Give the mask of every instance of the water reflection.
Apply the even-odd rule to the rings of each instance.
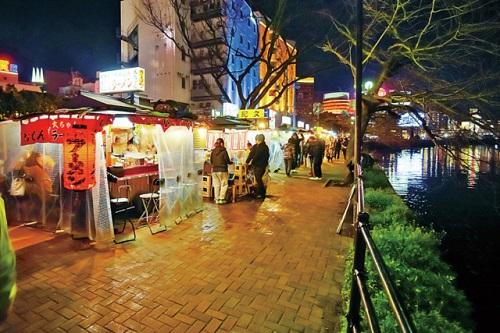
[[[500,166],[500,151],[494,147],[478,146],[472,146],[464,148],[455,148],[448,151],[443,148],[436,148],[432,147],[417,149],[413,149],[403,150],[397,153],[388,154],[381,152],[374,153],[384,168],[397,193],[406,197],[410,191],[410,189],[423,188],[421,181],[425,179],[434,178],[440,179],[452,176],[465,176],[467,181],[466,183],[467,187],[472,189],[476,187],[478,179],[481,174],[488,174],[495,175],[497,170]]]
[[[472,146],[460,149],[456,148],[450,151],[438,148],[426,148],[401,151],[397,153],[375,152],[375,156],[383,167],[395,191],[402,196],[416,214],[419,223],[423,225],[431,225],[439,231],[445,231],[442,247],[444,258],[451,264],[458,275],[458,282],[474,305],[478,332],[485,331],[492,325],[498,308],[490,307],[488,301],[491,295],[500,295],[500,267],[497,262],[500,257],[500,243],[497,238],[500,233],[500,177],[497,171],[500,167],[500,153],[497,147]]]

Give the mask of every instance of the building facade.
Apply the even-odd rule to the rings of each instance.
[[[123,67],[141,67],[145,69],[145,93],[151,101],[168,100],[189,104],[191,99],[191,69],[189,57],[176,46],[173,41],[169,39],[161,32],[143,22],[136,8],[140,8],[141,1],[135,0],[122,0],[121,5],[121,62]],[[157,4],[166,17],[172,20],[176,17],[174,13],[169,0],[158,0]],[[178,33],[172,28],[172,35]],[[171,27],[178,26],[173,21]]]
[[[295,90],[293,82],[296,78],[296,65],[293,63],[286,67],[286,69],[277,80],[274,87],[269,90],[259,104],[265,106],[271,104],[269,108],[283,115],[293,115],[295,107]],[[292,41],[287,41],[281,37],[274,41],[273,53],[271,56],[271,66],[278,67],[284,63],[290,56],[296,52],[295,46]],[[262,52],[262,57],[267,59],[269,52],[269,45],[274,37],[274,33],[271,28],[267,27],[263,19],[259,19],[259,47]],[[260,77],[263,81],[270,70],[266,62],[260,62]],[[286,87],[284,92],[277,100],[276,98],[284,87]],[[273,74],[269,80],[272,80]]]
[[[191,4],[191,38],[193,51],[192,68],[192,112],[204,115],[224,115],[235,116],[242,105],[238,89],[239,85],[242,94],[246,97],[251,93],[259,82],[258,64],[251,66],[252,58],[257,50],[257,22],[249,5],[243,0],[193,0]]]
[[[312,123],[314,118],[313,107],[315,95],[315,91],[314,84],[315,82],[314,77],[309,77],[299,80],[295,84],[295,105],[296,115],[298,120],[303,121],[307,123]]]

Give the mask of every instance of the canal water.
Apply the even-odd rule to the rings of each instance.
[[[405,150],[395,153],[374,152],[375,157],[383,167],[392,185],[397,192],[417,214],[419,223],[445,233],[442,245],[443,258],[451,264],[458,276],[459,287],[464,290],[474,308],[474,319],[477,325],[477,332],[492,332],[491,328],[498,327],[498,315],[500,311],[500,152],[492,147],[477,146],[451,150],[451,153],[437,147]]]

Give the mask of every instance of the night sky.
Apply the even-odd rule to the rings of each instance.
[[[20,1],[0,0],[0,6],[2,13],[0,23],[0,56],[8,58],[19,65],[21,79],[27,81],[31,80],[31,67],[36,66],[61,71],[79,70],[88,78],[94,78],[96,71],[118,68],[120,42],[116,37],[116,32],[120,25],[120,1],[116,0],[26,0]],[[339,65],[335,69],[327,71],[317,76],[316,90],[327,91],[344,89],[351,86],[349,74]],[[311,13],[298,16],[295,24],[291,24],[290,33],[297,37],[296,31],[301,29],[300,25],[314,22],[314,11],[323,10],[322,6],[332,2],[323,0],[301,1],[297,0],[297,4],[310,3],[305,8],[301,7],[302,12]],[[335,60],[318,49],[316,55],[308,56],[305,62],[323,63],[335,66]],[[272,1],[254,0],[253,7],[264,11],[273,11]],[[317,23],[312,28],[302,29],[321,35],[328,27]],[[309,66],[305,63],[299,66],[299,72],[304,71]],[[299,47],[302,40],[297,40]]]

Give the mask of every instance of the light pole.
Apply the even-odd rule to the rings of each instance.
[[[358,0],[356,8],[357,18],[356,47],[356,69],[355,84],[356,98],[355,103],[356,109],[355,116],[354,155],[354,169],[355,177],[358,178],[357,170],[357,166],[360,162],[361,158],[361,151],[362,137],[361,128],[362,106],[362,58],[363,54],[362,50],[363,46],[363,38],[362,40],[363,32],[363,0]]]

